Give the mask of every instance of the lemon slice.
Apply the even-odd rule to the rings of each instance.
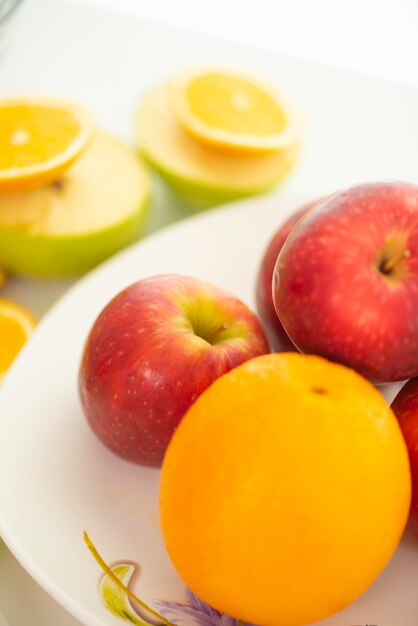
[[[27,190],[42,186],[55,180],[73,163],[88,144],[93,134],[93,123],[90,115],[82,106],[46,99],[26,98],[0,99],[0,192],[11,192]]]
[[[4,299],[0,299],[0,377],[4,375],[26,341],[36,324],[36,320],[28,310],[12,301]]]
[[[298,140],[303,126],[301,116],[285,94],[275,87],[255,77],[230,70],[214,68],[210,69],[191,70],[180,73],[168,83],[169,98],[170,104],[177,119],[184,129],[200,141],[221,147],[243,151],[266,152],[282,149]]]

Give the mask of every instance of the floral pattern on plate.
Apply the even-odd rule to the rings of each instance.
[[[138,626],[247,626],[242,622],[214,609],[200,599],[190,590],[186,588],[184,602],[159,600],[153,602],[153,607],[149,607],[143,603],[139,603],[134,599],[132,588],[138,576],[140,569],[139,564],[131,561],[113,563],[109,568],[114,576],[109,573],[104,573],[99,584],[99,593],[102,601],[108,610],[116,616],[125,621]],[[120,581],[121,585],[117,583],[115,577]]]

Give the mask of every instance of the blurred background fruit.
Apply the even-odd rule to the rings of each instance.
[[[303,124],[296,110],[283,95],[274,92],[256,78],[249,78],[223,70],[210,71],[200,70],[191,73],[181,73],[169,82],[154,88],[144,98],[139,109],[136,122],[137,143],[142,153],[177,193],[196,210],[242,197],[266,192],[275,187],[294,167],[298,158],[303,131]]]
[[[0,379],[6,372],[30,335],[36,324],[36,321],[30,311],[14,302],[6,299],[0,298]]]
[[[90,114],[85,108],[71,103],[43,98],[21,98],[0,99],[0,193],[30,190],[46,185],[60,178],[68,167],[76,160],[89,143],[93,135],[93,122]]]
[[[213,67],[209,68],[179,71],[167,84],[169,105],[177,120],[185,130],[200,142],[239,153],[266,153],[286,149],[291,145],[300,141],[302,121],[299,115],[286,96],[280,92],[277,86],[271,85],[253,76],[229,69]]]
[[[147,169],[135,151],[116,138],[98,131],[86,150],[61,177],[50,184],[31,191],[0,195],[0,264],[10,272],[35,276],[63,276],[84,272],[138,238],[146,222],[150,192],[150,180]]]

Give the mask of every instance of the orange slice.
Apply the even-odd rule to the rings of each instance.
[[[82,106],[48,99],[24,98],[0,99],[0,192],[13,192],[31,189],[45,185],[54,181],[73,163],[88,144],[93,134],[93,123],[90,115]]]
[[[0,377],[4,375],[26,341],[36,324],[36,321],[32,314],[25,308],[12,301],[4,299],[0,299]]]
[[[200,141],[235,150],[261,152],[280,150],[299,141],[302,125],[301,116],[285,94],[277,88],[255,77],[225,69],[215,68],[185,71],[174,77],[168,84],[170,104],[177,119],[184,129]]]

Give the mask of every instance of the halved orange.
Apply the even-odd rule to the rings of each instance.
[[[93,134],[93,121],[88,111],[79,105],[45,98],[21,98],[0,99],[0,192],[6,193],[27,190],[42,186],[57,180],[61,175],[77,158],[88,144]]]
[[[36,320],[30,311],[14,302],[6,299],[0,299],[0,378],[4,375],[23,346],[36,324]]]
[[[299,140],[303,123],[299,113],[288,97],[277,87],[255,77],[232,70],[220,68],[206,68],[184,71],[175,76],[168,84],[169,99],[174,113],[182,127],[200,141],[239,151],[266,152],[282,149],[293,144]]]

